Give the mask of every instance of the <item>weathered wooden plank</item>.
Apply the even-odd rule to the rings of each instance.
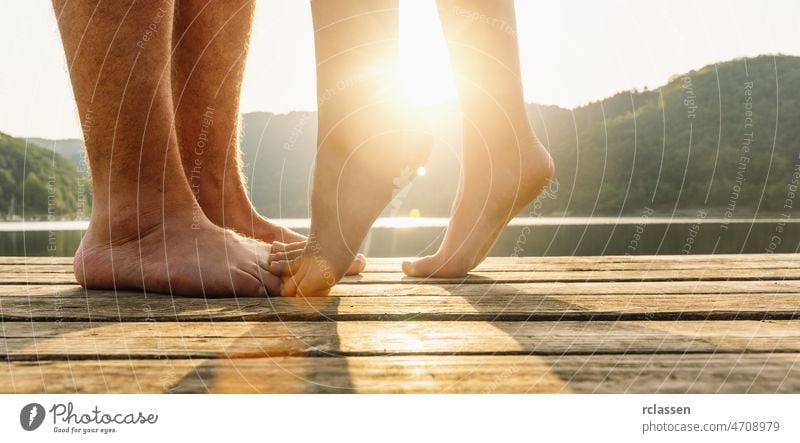
[[[73,268],[71,264],[69,265],[35,264],[14,264],[12,265],[0,265],[0,274],[33,273],[73,273]]]
[[[703,354],[667,355],[518,356],[397,356],[375,357],[286,357],[253,359],[53,361],[0,363],[0,393],[319,393],[323,392],[362,393],[711,393],[792,393],[800,391],[800,354]]]
[[[740,261],[755,262],[796,261],[800,259],[797,254],[783,253],[779,254],[712,254],[674,255],[630,255],[586,256],[521,257],[488,257],[484,263],[505,263],[511,261],[523,264],[569,264],[628,263],[679,262],[683,263],[690,262],[721,262]],[[73,257],[40,257],[0,256],[0,265],[32,264],[71,265]],[[369,263],[377,265],[394,265],[411,257],[369,257]]]
[[[591,271],[614,270],[642,271],[665,270],[685,270],[702,268],[708,270],[757,269],[782,269],[800,266],[800,256],[788,255],[778,255],[769,260],[753,258],[762,255],[738,255],[721,257],[715,256],[706,256],[702,259],[685,260],[686,256],[651,256],[638,260],[618,260],[614,257],[594,257],[592,261],[582,257],[525,257],[521,258],[505,257],[489,257],[476,268],[476,272],[547,271]],[[71,258],[68,263],[49,263],[40,261],[0,264],[0,274],[21,273],[73,273]],[[403,258],[370,258],[364,273],[383,273],[400,272]]]
[[[800,267],[794,268],[770,269],[735,269],[709,270],[705,269],[665,270],[651,270],[631,271],[627,270],[587,271],[544,271],[474,272],[463,278],[424,278],[408,277],[398,272],[385,273],[381,272],[366,273],[354,276],[348,276],[341,280],[341,284],[390,284],[395,283],[418,284],[448,284],[459,283],[463,284],[482,283],[557,282],[577,282],[600,281],[616,282],[625,281],[718,281],[722,280],[743,281],[756,279],[765,280],[793,280],[800,279]],[[74,275],[65,273],[51,273],[32,272],[28,273],[10,273],[0,275],[0,284],[75,284]]]
[[[479,296],[490,297],[506,295],[655,295],[682,294],[686,295],[739,293],[744,294],[791,294],[800,293],[800,280],[756,280],[752,281],[680,281],[667,284],[663,282],[572,282],[567,284],[561,283],[508,283],[504,284],[482,283],[464,285],[454,284],[421,285],[407,284],[378,284],[338,285],[331,289],[329,297],[460,296]],[[84,298],[88,296],[152,297],[164,295],[139,291],[113,291],[87,290],[76,284],[70,285],[0,285],[0,297],[57,297],[66,298],[75,297]]]
[[[199,298],[177,298],[155,295],[145,297],[137,295],[115,296],[106,292],[85,297],[1,297],[0,319],[7,321],[76,321],[83,320],[106,321],[264,321],[433,320],[504,320],[508,321],[549,320],[666,320],[689,319],[717,320],[732,319],[787,319],[800,318],[800,294],[754,294],[740,293],[717,295],[708,294],[626,295],[538,295],[345,297],[205,299]]]
[[[11,284],[76,284],[77,281],[72,274],[66,273],[54,273],[32,272],[26,273],[0,273],[0,285]]]
[[[536,271],[574,271],[597,270],[654,270],[707,269],[779,269],[800,266],[800,256],[792,254],[779,254],[772,256],[765,254],[718,255],[691,256],[673,255],[626,257],[612,256],[577,257],[489,257],[475,269],[479,272]],[[393,258],[375,258],[369,257],[365,272],[398,272],[403,259]]]
[[[7,360],[95,359],[118,358],[247,358],[271,356],[345,356],[438,354],[442,355],[513,354],[567,355],[572,354],[738,353],[747,352],[771,353],[800,352],[800,321],[756,321],[596,322],[410,322],[399,322],[165,323],[4,323],[1,328],[0,353]]]

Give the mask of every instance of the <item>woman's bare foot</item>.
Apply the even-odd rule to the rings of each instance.
[[[297,251],[301,252],[305,248],[307,237],[274,223],[259,214],[253,207],[242,186],[238,187],[231,186],[231,195],[227,196],[218,190],[212,193],[213,197],[206,196],[199,204],[210,221],[220,227],[226,228],[246,237],[275,245],[273,253]],[[355,275],[361,273],[366,265],[366,257],[362,254],[357,254],[347,270],[345,275]],[[273,260],[285,259],[285,257],[278,254],[273,256]],[[209,189],[208,185],[205,189]]]
[[[311,296],[326,295],[328,291],[345,273],[372,224],[399,189],[397,180],[424,163],[430,150],[429,135],[414,129],[415,125],[406,119],[404,110],[400,110],[396,103],[383,103],[366,107],[342,120],[327,136],[323,136],[317,155],[312,196],[312,216],[310,236],[301,252],[295,249],[288,252],[275,251],[270,258],[270,271],[282,277],[282,296]]]
[[[400,188],[398,177],[405,177],[424,162],[430,147],[423,141],[428,139],[413,120],[415,116],[398,100],[401,85],[397,78],[398,12],[396,0],[343,0],[334,2],[316,1],[311,3],[314,28],[317,81],[318,115],[317,151],[311,197],[311,224],[309,238],[301,254],[295,257],[280,255],[270,263],[270,271],[282,276],[282,294],[288,296],[304,296],[323,295],[344,275],[372,224]]]
[[[280,280],[268,272],[267,260],[270,252],[268,244],[243,237],[231,231],[214,225],[202,216],[173,213],[167,221],[139,227],[129,222],[92,222],[74,258],[74,272],[79,283],[89,289],[139,289],[176,295],[213,297],[238,296],[243,297],[277,295],[280,289]],[[109,225],[114,227],[114,239],[108,236]],[[122,231],[128,231],[130,235],[123,235]]]
[[[410,276],[423,277],[459,277],[465,275],[485,259],[508,222],[523,208],[535,199],[554,174],[554,165],[548,152],[529,129],[522,134],[508,134],[505,138],[484,134],[483,141],[469,140],[465,143],[484,144],[481,150],[474,146],[465,146],[465,154],[459,188],[444,240],[436,254],[402,264],[403,272]]]
[[[533,134],[527,115],[521,80],[514,0],[494,0],[490,2],[467,0],[440,0],[439,12],[458,90],[463,119],[464,152],[460,185],[444,240],[436,254],[403,264],[403,271],[410,276],[452,277],[465,275],[486,257],[511,218],[535,199],[554,174],[554,166],[549,154]],[[463,9],[484,17],[492,17],[492,22],[474,20],[462,14]],[[495,23],[503,23],[506,27],[498,27]]]

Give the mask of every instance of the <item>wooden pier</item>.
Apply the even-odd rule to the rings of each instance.
[[[491,258],[466,279],[422,279],[405,277],[399,271],[399,259],[372,259],[365,274],[347,278],[326,298],[218,299],[184,298],[138,292],[86,291],[75,283],[69,259],[4,257],[0,259],[0,393],[178,393],[211,392],[249,393],[386,392],[445,393],[472,392],[501,393],[765,393],[800,392],[800,255],[700,255],[694,256]]]

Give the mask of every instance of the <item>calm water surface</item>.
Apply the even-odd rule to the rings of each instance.
[[[516,218],[503,234],[492,252],[493,256],[557,256],[677,254],[740,253],[795,253],[800,245],[800,221],[777,218],[772,219],[744,220],[638,217],[609,218],[565,217]],[[59,221],[55,222],[0,222],[0,256],[70,256],[74,254],[86,226],[85,221]],[[372,256],[413,256],[433,253],[438,248],[447,222],[447,218],[381,218],[364,242],[363,251]],[[308,224],[308,219],[285,219],[278,222],[305,234]]]

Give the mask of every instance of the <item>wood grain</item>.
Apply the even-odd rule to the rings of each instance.
[[[312,393],[652,393],[793,393],[800,391],[800,354],[779,354],[596,355],[588,356],[402,356],[360,357],[293,357],[199,360],[109,360],[20,362],[0,363],[0,392],[5,393]]]
[[[716,352],[800,352],[800,321],[748,321],[606,322],[602,321],[584,322],[362,322],[357,322],[183,323],[7,323],[3,325],[0,352],[8,360],[125,358],[235,358],[274,356],[341,356],[398,354],[491,355],[535,354],[552,355],[611,353],[638,354]]]

